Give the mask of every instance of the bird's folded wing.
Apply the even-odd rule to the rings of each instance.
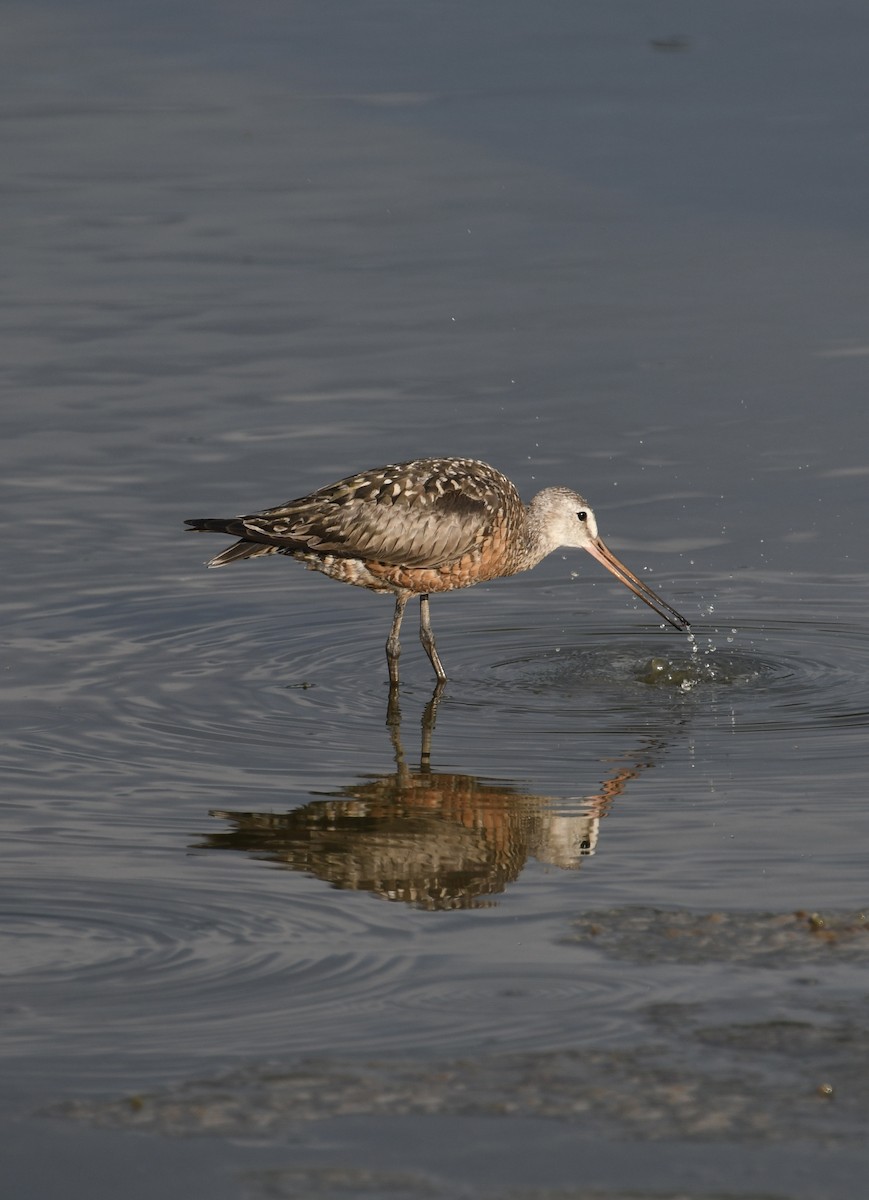
[[[434,568],[456,560],[485,542],[502,514],[498,496],[481,481],[440,475],[384,477],[362,474],[304,498],[240,519],[248,535],[284,549],[357,558],[410,567]]]

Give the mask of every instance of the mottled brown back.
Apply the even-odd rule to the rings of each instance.
[[[224,521],[208,520],[188,521],[192,529],[218,530],[235,535],[242,540],[216,557],[210,565],[221,565],[239,558],[271,553],[329,555],[411,567],[436,568],[454,561],[487,541],[495,527],[521,519],[523,504],[513,484],[494,468],[476,460],[427,458],[386,466],[357,474],[298,499],[254,514]]]

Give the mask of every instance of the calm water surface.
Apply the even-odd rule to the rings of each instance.
[[[4,39],[7,285],[3,306],[3,729],[0,1139],[20,1197],[150,1195],[187,1196],[542,1196],[864,1196],[867,1057],[867,518],[865,96],[857,86],[869,25],[859,4],[829,6],[753,4],[702,16],[678,2],[588,13],[569,5],[436,8],[253,5],[243,27],[228,10],[187,4],[150,18],[98,6],[18,9]],[[510,474],[526,495],[553,482],[578,487],[594,505],[606,541],[694,624],[695,642],[673,632],[577,550],[554,554],[532,574],[433,600],[431,615],[451,681],[438,697],[408,616],[399,707],[389,707],[383,650],[392,603],[271,559],[205,572],[221,541],[183,536],[182,518],[254,510],[372,465],[431,452],[485,457]]]

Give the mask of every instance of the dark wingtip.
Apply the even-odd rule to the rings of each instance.
[[[208,531],[225,533],[227,522],[223,520],[215,519],[185,519],[184,524],[189,531]]]

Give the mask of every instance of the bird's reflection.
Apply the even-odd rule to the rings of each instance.
[[[595,793],[568,801],[525,792],[510,783],[433,770],[430,766],[432,737],[442,685],[438,686],[423,712],[420,768],[409,767],[403,748],[397,694],[391,697],[387,721],[394,749],[396,769],[392,773],[358,781],[285,813],[215,810],[210,814],[230,823],[230,830],[209,835],[197,848],[238,850],[269,862],[311,874],[339,888],[368,891],[380,897],[434,911],[478,907],[517,878],[529,858],[563,869],[575,869],[597,849],[602,818],[630,781],[655,764],[665,744],[648,738],[635,752],[613,764]]]

